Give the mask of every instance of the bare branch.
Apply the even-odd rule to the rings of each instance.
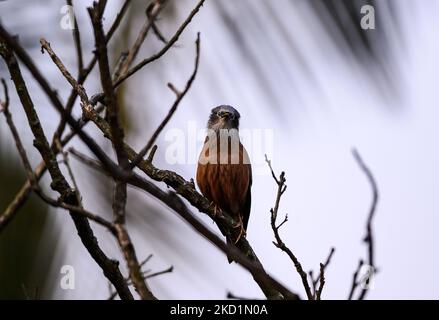
[[[33,61],[27,53],[8,32],[7,32],[0,23],[0,38],[20,59],[28,69],[39,84],[56,110],[65,118],[67,122],[79,137],[96,156],[101,162],[111,170],[118,171],[118,168],[91,137],[81,129],[81,127],[73,117],[65,111],[63,106],[57,95],[56,91],[54,91]]]
[[[234,246],[229,246],[220,238],[195,217],[178,195],[173,192],[166,193],[155,185],[147,181],[136,174],[132,173],[128,182],[132,185],[144,190],[164,203],[192,226],[195,230],[206,238],[220,250],[250,272],[255,280],[261,288],[268,299],[290,299],[295,300],[300,298],[286,288],[276,280],[267,274],[250,245],[244,237],[238,243],[239,250]],[[139,169],[155,180],[164,182],[186,198],[192,205],[202,212],[206,213],[220,225],[230,232],[237,232],[233,225],[234,222],[226,212],[223,212],[223,217],[214,216],[214,209],[210,206],[210,202],[197,192],[191,183],[186,181],[175,173],[168,171],[157,169],[149,162],[142,160],[138,165]],[[81,161],[105,174],[109,174],[96,161],[76,152],[75,157],[80,156]],[[130,159],[136,156],[135,152],[128,146],[126,146]],[[230,233],[231,237],[236,234]]]
[[[46,51],[49,55],[53,61],[58,67],[62,73],[80,97],[81,100],[86,104],[90,104],[87,95],[83,86],[78,83],[70,73],[52,49],[49,42],[43,38],[40,39],[41,48],[42,52]]]
[[[82,73],[84,68],[83,59],[82,47],[81,44],[80,33],[76,18],[76,17],[73,13],[74,23],[74,27],[72,31],[76,50],[78,66],[78,78],[80,77]],[[73,7],[72,0],[66,0],[67,5]]]
[[[120,11],[114,21],[111,27],[106,36],[105,40],[108,45],[108,43],[119,26],[122,19],[125,14],[130,3],[130,0],[125,0],[125,1]],[[97,61],[96,54],[94,56],[87,66],[79,76],[77,82],[81,85],[83,84],[93,69]],[[71,114],[73,108],[77,97],[77,91],[73,88],[68,99],[65,109],[67,114]],[[66,123],[66,120],[63,116],[56,130],[54,135],[54,139],[61,137],[64,131]]]
[[[352,300],[354,293],[356,289],[359,284],[357,280],[358,279],[358,275],[364,263],[360,258],[358,266],[356,270],[353,275],[352,286],[351,284],[351,289],[348,296],[348,300]]]
[[[59,193],[61,201],[69,205],[78,206],[77,200],[75,194],[72,190],[62,174],[56,161],[56,157],[47,140],[23,78],[17,61],[12,51],[11,46],[15,52],[19,51],[24,58],[24,62],[29,68],[36,79],[41,81],[42,86],[48,90],[47,94],[52,97],[54,104],[58,104],[59,101],[46,82],[22,48],[16,44],[0,24],[0,53],[7,65],[29,123],[31,129],[35,138],[34,144],[40,153],[48,169],[52,179],[51,187]],[[90,254],[103,270],[106,277],[111,281],[118,291],[121,297],[128,299],[133,299],[128,287],[123,283],[123,278],[116,264],[105,255],[100,248],[86,218],[79,216],[72,212],[71,216],[78,231],[79,236]]]
[[[46,203],[53,207],[60,208],[67,210],[70,212],[83,216],[87,218],[108,229],[112,234],[116,234],[116,229],[112,223],[101,217],[86,210],[80,206],[75,206],[63,203],[58,200],[53,199],[43,193],[40,188],[37,191],[38,196]]]
[[[162,33],[158,27],[155,21],[153,22],[152,23],[152,29],[157,38],[164,44],[166,45],[168,42],[168,41],[164,35]]]
[[[6,208],[0,215],[0,235],[15,217],[19,210],[24,204],[27,200],[32,191],[32,186],[29,180],[27,180],[20,189],[13,199]],[[36,168],[34,172],[34,176],[38,181],[46,170],[46,167],[43,160]]]
[[[139,33],[135,42],[130,50],[124,63],[121,69],[120,74],[116,80],[121,77],[125,76],[129,68],[139,52],[140,48],[144,41],[155,20],[163,7],[163,1],[153,1],[149,6],[148,11],[151,14],[147,18]]]
[[[320,263],[320,267],[319,286],[318,290],[316,292],[315,299],[317,300],[321,300],[321,296],[322,292],[325,282],[325,274],[324,276],[325,269],[324,264]]]
[[[305,289],[305,291],[309,300],[313,300],[314,298],[311,292],[306,273],[303,269],[300,263],[297,258],[289,248],[285,244],[282,240],[279,234],[279,229],[287,220],[287,215],[284,220],[280,225],[276,226],[276,222],[278,213],[279,206],[282,194],[286,191],[286,187],[285,183],[286,181],[284,172],[282,172],[278,179],[271,166],[271,162],[265,154],[266,161],[271,171],[273,178],[278,186],[278,190],[276,198],[274,208],[270,209],[271,215],[271,224],[274,235],[276,240],[273,244],[288,255],[294,264],[295,267],[302,280],[302,283]]]
[[[330,262],[333,255],[335,251],[335,247],[332,247],[328,256],[325,262],[326,263],[320,264],[320,272],[317,278],[315,280],[312,275],[312,271],[310,271],[310,275],[313,287],[313,296],[318,300],[320,300],[321,293],[323,289],[324,283],[324,275],[321,274],[325,272],[325,271]],[[316,289],[319,282],[320,282],[319,289]]]
[[[118,162],[124,170],[128,165],[128,160],[123,145],[124,133],[119,121],[119,107],[113,87],[109,67],[107,51],[101,17],[99,14],[99,6],[94,2],[94,8],[87,8],[92,21],[95,38],[96,52],[98,60],[101,82],[106,100],[107,104],[107,114],[113,138],[112,142],[117,156]]]
[[[4,229],[15,216],[26,201],[31,193],[32,189],[32,185],[28,179],[23,185],[10,203],[0,216],[0,234]],[[45,165],[44,161],[41,161],[34,170],[34,176],[37,181],[39,181],[48,168]],[[65,146],[76,134],[73,130],[63,138],[60,142],[61,146]],[[81,128],[87,124],[89,120],[87,119],[83,120],[81,118],[78,122],[78,126]],[[104,109],[101,105],[96,111],[98,113]],[[56,153],[60,152],[59,148],[55,148],[54,152]],[[55,140],[56,136],[54,136],[54,141]],[[54,146],[52,144],[52,149]]]
[[[63,159],[62,161],[67,169],[69,176],[71,180],[77,197],[78,203],[82,203],[80,192],[70,164],[68,153],[64,151],[63,147],[60,141],[58,139],[53,142],[56,144],[58,151],[59,149]]]
[[[164,274],[173,272],[174,267],[172,266],[164,270],[149,274],[149,271],[142,272],[142,276],[143,275],[145,279],[148,279],[159,276]],[[108,299],[108,300],[112,300],[117,296],[117,292],[110,292],[110,296]],[[127,285],[133,285],[133,284],[130,278],[125,279]],[[150,257],[152,256],[151,254]]]
[[[45,194],[39,186],[29,161],[25,150],[15,125],[13,121],[12,116],[9,111],[9,100],[7,88],[6,83],[3,78],[1,81],[4,87],[6,100],[5,102],[1,102],[2,109],[8,125],[12,134],[18,151],[23,164],[26,170],[27,175],[29,180],[35,189],[37,194],[40,198],[51,206],[63,208],[72,212],[83,216],[90,219],[103,226],[107,228],[114,233],[115,230],[113,225],[109,222],[104,219],[85,210],[81,207],[67,204],[61,202],[61,201],[52,199]]]
[[[31,183],[35,185],[35,179],[32,168],[29,162],[24,148],[22,143],[15,125],[12,119],[12,116],[9,110],[9,98],[8,89],[5,81],[2,77],[1,81],[4,89],[5,101],[1,101],[0,104],[2,108],[3,114],[5,116],[7,124],[9,127],[11,132],[24,167]]]
[[[147,17],[151,22],[151,26],[154,33],[158,39],[160,41],[165,44],[169,43],[168,42],[161,32],[157,26],[156,22],[158,19],[153,15],[154,11],[157,6],[157,2],[162,4],[160,5],[162,5],[167,1],[165,0],[154,0],[148,7],[146,11],[146,15]]]
[[[3,88],[5,99],[5,101],[0,102],[0,107],[1,105],[2,110],[0,110],[1,111],[8,108],[9,106],[9,101],[10,103],[8,88],[5,79],[1,78],[1,81]]]
[[[202,6],[206,0],[200,0],[196,6],[191,12],[187,18],[183,23],[178,29],[174,35],[164,47],[158,52],[149,58],[145,59],[135,66],[129,70],[128,70],[126,74],[118,79],[114,85],[115,89],[124,81],[129,77],[135,73],[146,65],[160,58],[172,47],[174,43],[176,43],[186,27],[190,23],[192,19],[197,13]]]
[[[81,130],[82,129],[82,125],[72,119],[70,115],[67,115],[61,111],[67,118],[68,122],[83,141],[102,163],[113,175],[116,178],[124,175],[124,171],[116,165],[113,162],[97,144],[97,143]],[[51,48],[49,43],[43,39],[41,39],[42,49],[46,50],[55,64],[73,87],[77,91],[79,96],[81,97],[84,116],[87,118],[93,109],[93,114],[98,114],[90,104],[88,97],[83,87],[77,83]],[[38,71],[36,71],[36,79],[45,83],[47,83]],[[26,61],[31,64],[29,69],[36,70],[36,68],[31,61]],[[55,102],[59,101],[56,97]],[[100,119],[99,115],[96,116]]]
[[[6,208],[0,216],[0,234],[4,229],[13,219],[30,195],[32,190],[32,186],[29,180],[26,180],[14,198]],[[39,181],[47,169],[43,160],[34,168],[34,175],[36,180]],[[73,131],[72,131],[61,140],[61,145],[64,146],[77,134]],[[88,120],[83,121],[81,118],[78,122],[78,126],[81,128],[87,124]],[[103,110],[102,106],[96,110],[98,113]],[[55,148],[54,152],[57,153],[61,150]]]
[[[173,272],[173,268],[175,267],[171,266],[170,267],[164,270],[149,274],[145,275],[145,279],[147,279],[162,275],[164,274]]]
[[[358,165],[363,172],[366,176],[371,187],[372,191],[372,200],[367,220],[366,229],[366,235],[363,240],[367,245],[368,250],[367,261],[368,264],[372,270],[372,272],[376,272],[376,268],[374,258],[374,243],[372,227],[372,221],[375,214],[378,202],[379,195],[378,188],[376,181],[372,173],[365,163],[356,149],[352,149],[352,153]],[[368,292],[367,286],[364,286],[359,295],[358,300],[363,300]],[[366,285],[372,279],[366,279]]]
[[[93,8],[88,9],[92,21],[95,38],[96,50],[99,66],[101,82],[106,100],[107,104],[107,115],[111,131],[113,147],[116,153],[117,159],[120,167],[124,171],[128,166],[128,159],[126,151],[124,147],[124,132],[120,124],[119,117],[119,105],[113,88],[109,66],[107,49],[105,41],[105,37],[102,24],[102,15],[99,14],[99,7],[95,2]],[[127,187],[125,182],[117,179],[115,182],[113,201],[113,211],[116,233],[119,245],[124,255],[132,281],[136,290],[143,299],[157,299],[148,287],[143,277],[135,251],[129,235],[125,227],[125,211],[127,195]]]
[[[115,19],[112,25],[107,33],[105,40],[105,42],[107,45],[109,41],[119,26],[122,19],[127,11],[128,8],[131,2],[131,0],[125,0],[125,1]]]
[[[154,254],[150,254],[140,263],[140,267],[142,267],[152,259],[153,255]]]
[[[196,56],[195,61],[194,70],[191,76],[187,82],[185,87],[182,92],[174,91],[176,93],[177,97],[167,115],[155,131],[144,148],[143,147],[137,156],[130,164],[129,168],[134,168],[139,162],[146,154],[155,142],[158,136],[164,128],[174,114],[177,108],[181,101],[189,90],[192,84],[195,79],[198,69],[199,64],[200,48],[200,33],[198,33],[196,43]]]

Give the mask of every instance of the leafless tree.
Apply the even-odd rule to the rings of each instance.
[[[187,181],[176,172],[157,168],[153,162],[157,148],[155,141],[172,117],[195,80],[200,62],[201,39],[199,33],[195,41],[195,54],[193,71],[182,90],[177,89],[173,84],[167,84],[175,94],[175,99],[166,116],[159,124],[144,147],[138,153],[125,142],[123,129],[120,122],[120,109],[116,96],[117,89],[124,81],[150,63],[163,57],[177,42],[187,26],[202,7],[206,0],[200,0],[182,23],[173,36],[166,40],[155,23],[166,0],[154,0],[148,5],[146,19],[132,47],[120,56],[114,70],[110,69],[107,46],[125,14],[131,1],[126,0],[110,29],[105,33],[102,23],[107,1],[101,0],[94,3],[88,10],[93,29],[96,50],[89,64],[84,64],[80,31],[77,25],[73,32],[73,45],[76,49],[78,70],[76,77],[68,70],[46,39],[40,39],[41,51],[47,54],[72,88],[67,104],[61,102],[55,90],[19,42],[4,26],[0,24],[0,53],[8,69],[34,138],[34,145],[43,159],[39,165],[32,168],[10,112],[7,81],[2,80],[4,96],[1,103],[1,110],[9,127],[27,175],[27,180],[8,207],[0,215],[0,233],[4,230],[15,217],[32,192],[36,194],[49,205],[64,209],[70,214],[81,240],[91,257],[99,266],[115,291],[109,298],[134,299],[131,285],[141,299],[158,299],[147,283],[149,278],[173,271],[172,267],[165,270],[147,274],[141,269],[149,258],[140,263],[125,222],[126,218],[127,186],[134,186],[144,191],[146,196],[156,198],[192,226],[193,230],[208,239],[210,243],[239,264],[251,274],[267,299],[300,299],[299,295],[271,276],[261,263],[251,245],[245,237],[240,237],[236,245],[229,245],[201,222],[194,213],[198,211],[210,217],[230,239],[237,239],[239,231],[233,227],[237,222],[226,212],[218,216],[212,204],[196,190],[193,181]],[[69,161],[70,155],[113,180],[114,190],[112,202],[113,220],[109,221],[98,214],[90,212],[83,206]],[[288,255],[301,279],[308,300],[320,300],[326,279],[325,273],[335,249],[331,249],[326,261],[321,263],[317,277],[304,271],[296,255],[283,241],[279,232],[282,225],[287,222],[287,215],[281,223],[277,223],[281,197],[287,189],[284,171],[277,177],[268,158],[268,164],[278,188],[274,206],[271,210],[271,224],[275,240],[274,245]],[[34,80],[40,85],[51,104],[61,116],[56,132],[51,140],[47,136],[37,113],[27,84],[22,75],[22,67],[28,69]],[[125,277],[119,269],[119,262],[109,258],[101,248],[90,225],[90,221],[106,227],[116,239],[124,258],[129,274]],[[372,222],[378,199],[378,190],[375,180],[358,153],[354,151],[354,156],[373,188],[373,200],[367,223],[367,233],[365,238],[368,248],[367,263],[375,270]],[[164,45],[158,52],[134,65],[134,61],[147,35],[151,30]],[[84,131],[84,127],[92,123],[111,143],[116,156],[115,161],[99,146],[94,137]],[[82,85],[97,64],[103,92],[90,96]],[[363,299],[368,291],[358,279],[359,270],[355,270],[349,299],[361,288],[357,299]],[[88,156],[68,147],[70,141],[77,135],[88,148],[93,156]],[[47,172],[50,176],[52,189],[58,193],[57,200],[46,194],[40,184],[41,179]],[[79,96],[83,117],[75,119],[71,111]],[[60,168],[60,163],[64,164],[70,177],[66,178]],[[159,187],[153,181],[169,186],[171,191]],[[135,173],[134,168],[138,168],[142,174]],[[106,117],[100,114],[106,109]],[[364,264],[361,260],[359,268]]]

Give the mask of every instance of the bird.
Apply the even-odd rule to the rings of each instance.
[[[235,244],[239,241],[241,237],[245,237],[250,216],[251,202],[252,170],[248,154],[241,142],[239,136],[239,128],[240,114],[236,109],[228,105],[221,105],[212,109],[207,124],[207,134],[198,161],[196,177],[197,184],[201,192],[211,203],[214,207],[215,216],[219,212],[223,211],[229,214],[237,222],[234,228],[240,228],[240,232],[236,239],[227,239],[227,242]]]

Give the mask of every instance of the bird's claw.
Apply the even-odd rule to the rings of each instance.
[[[234,242],[234,244],[238,243],[241,238],[242,237],[246,237],[246,232],[244,228],[243,222],[240,216],[239,219],[239,220],[236,225],[233,226],[233,228],[240,228],[240,231],[237,238]]]
[[[210,204],[211,208],[213,205],[213,217],[221,217],[222,215],[222,211],[220,207],[212,201]]]

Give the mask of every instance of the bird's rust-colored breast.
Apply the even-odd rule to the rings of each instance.
[[[218,206],[223,210],[230,213],[236,218],[242,217],[246,226],[250,208],[248,201],[250,196],[251,180],[251,167],[247,153],[243,146],[239,141],[239,163],[232,163],[230,155],[231,150],[229,145],[228,152],[229,155],[227,163],[207,163],[204,161],[206,156],[208,156],[209,148],[203,148],[201,153],[197,171],[197,183],[203,195]],[[218,147],[218,155],[220,158],[220,151]]]

